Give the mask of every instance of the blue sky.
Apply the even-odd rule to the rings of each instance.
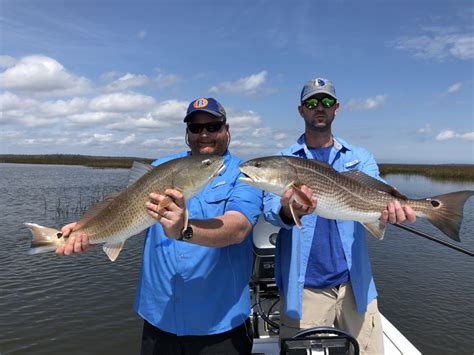
[[[304,129],[303,122],[297,112],[300,92],[305,82],[316,77],[326,77],[334,82],[341,107],[333,127],[336,135],[372,151],[378,162],[443,163],[474,163],[474,7],[472,1],[409,0],[391,1],[238,1],[44,0],[40,1],[0,0],[0,154],[77,154],[131,156],[154,158],[185,149],[183,116],[190,101],[199,97],[216,97],[227,110],[232,136],[231,150],[244,159],[273,154],[294,142]]]

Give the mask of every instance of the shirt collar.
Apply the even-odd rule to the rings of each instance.
[[[290,149],[292,154],[299,155],[300,155],[303,151],[306,157],[310,157],[313,155],[311,155],[307,146],[304,139],[304,134],[303,134],[297,139],[297,143],[293,145]],[[352,146],[340,138],[333,136],[334,145],[333,145],[336,150],[339,151],[343,150],[343,149],[347,150],[351,150]]]

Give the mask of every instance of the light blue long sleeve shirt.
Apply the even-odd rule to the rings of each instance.
[[[280,197],[270,193],[264,193],[264,214],[267,221],[281,228],[278,235],[276,249],[276,266],[275,275],[280,294],[285,300],[284,312],[289,317],[295,319],[302,319],[302,297],[305,280],[305,276],[317,219],[317,215],[311,214],[302,217],[302,229],[292,225],[285,224],[281,219],[279,214],[281,208]],[[368,305],[377,295],[371,269],[364,228],[359,222],[337,220],[337,225],[350,275],[350,278],[358,312],[364,313]],[[340,172],[352,170],[359,170],[375,178],[380,179],[378,167],[372,154],[365,149],[351,145],[340,138],[334,137],[334,144],[331,150],[328,163]],[[280,155],[294,156],[307,159],[313,159],[304,141],[304,135],[302,135],[293,146],[281,151]]]
[[[248,286],[252,267],[252,233],[241,243],[219,248],[212,248],[167,238],[160,224],[156,224],[149,229],[145,240],[143,261],[134,306],[138,314],[150,323],[164,331],[179,335],[207,335],[225,332],[242,324],[250,316],[250,299]],[[189,219],[207,219],[223,215],[227,211],[236,211],[240,212],[255,226],[262,209],[262,195],[261,191],[239,181],[240,172],[238,166],[242,161],[226,152],[224,156],[225,170],[193,198],[186,202]],[[156,160],[152,165],[159,165],[171,159],[189,155],[190,151]]]

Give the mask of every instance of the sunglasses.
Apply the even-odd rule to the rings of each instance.
[[[205,128],[208,133],[212,133],[219,132],[222,128],[225,123],[225,122],[220,121],[218,122],[213,122],[201,124],[197,123],[191,123],[187,125],[187,128],[191,133],[196,134],[200,134]]]
[[[321,99],[312,98],[307,100],[303,103],[306,108],[311,109],[315,109],[318,105],[320,101],[322,105],[325,108],[330,108],[336,104],[337,100],[331,97],[325,97]]]

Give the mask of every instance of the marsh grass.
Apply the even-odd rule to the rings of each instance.
[[[79,165],[98,168],[130,168],[135,160],[136,161],[147,163],[151,163],[153,159],[140,158],[134,157],[112,157],[96,156],[74,155],[52,154],[54,155],[0,155],[0,163],[34,164],[70,165]]]
[[[0,163],[40,164],[75,165],[80,165],[97,168],[130,168],[135,160],[136,161],[147,163],[151,163],[153,159],[130,157],[116,157],[94,156],[54,154],[56,155],[0,155]],[[382,175],[395,174],[399,174],[420,175],[439,180],[468,181],[474,181],[474,164],[442,164],[438,165],[432,164],[387,164],[381,163],[379,166]]]
[[[411,175],[421,175],[436,180],[468,181],[474,181],[474,165],[470,164],[443,164],[439,165],[407,164],[379,164],[380,171],[382,175],[394,174]]]
[[[103,200],[108,196],[119,191],[121,191],[122,187],[114,186],[106,187],[108,186],[98,186],[94,188],[89,188],[85,190],[65,192],[64,196],[58,197],[56,201],[48,203],[45,198],[44,205],[44,210],[45,214],[49,214],[54,213],[56,219],[66,219],[69,217],[80,218],[89,210],[98,203]]]

